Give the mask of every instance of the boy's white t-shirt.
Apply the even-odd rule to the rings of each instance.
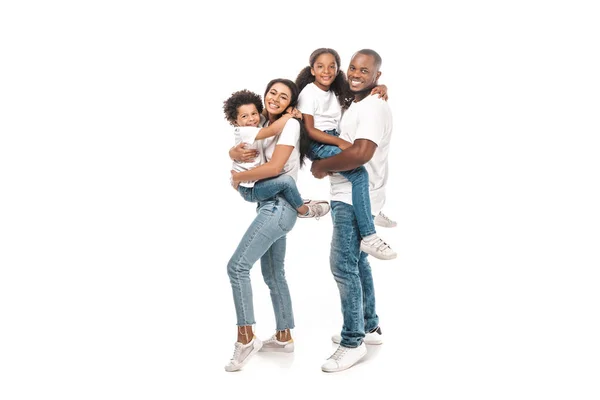
[[[385,203],[385,188],[388,177],[388,156],[393,125],[392,114],[387,102],[375,96],[368,96],[359,102],[353,102],[349,108],[345,111],[340,124],[340,138],[352,143],[357,139],[368,139],[376,144],[377,148],[372,158],[364,165],[368,172],[372,215],[378,215]],[[352,185],[348,180],[338,173],[330,175],[331,193],[331,199],[352,205]]]
[[[314,119],[314,127],[322,131],[335,129],[339,131],[339,124],[342,114],[342,110],[337,97],[332,90],[324,91],[316,86],[313,82],[304,87],[299,96],[298,104],[297,108],[304,114],[312,115]]]
[[[237,172],[244,172],[264,163],[264,156],[260,142],[255,140],[256,136],[267,120],[263,115],[260,115],[260,121],[258,127],[234,127],[234,137],[236,146],[242,142],[247,144],[246,149],[252,149],[259,150],[259,155],[252,161],[243,163],[235,161],[233,161],[232,169]],[[248,181],[246,182],[240,182],[240,186],[249,187],[254,187],[254,181]]]

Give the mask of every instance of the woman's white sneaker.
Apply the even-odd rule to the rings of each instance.
[[[273,335],[272,337],[264,341],[262,346],[260,350],[262,352],[282,352],[289,353],[294,352],[294,342],[292,338],[288,341],[284,342],[277,340],[276,335]]]
[[[240,369],[246,364],[250,357],[260,350],[262,346],[262,342],[255,336],[248,344],[243,344],[239,342],[236,342],[233,356],[229,362],[225,367],[226,372],[232,372],[236,371]]]

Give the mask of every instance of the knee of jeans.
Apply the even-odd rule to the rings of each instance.
[[[227,265],[227,272],[229,277],[232,278],[236,277],[240,271],[244,270],[243,264],[242,264],[238,258],[234,255],[229,261]]]
[[[282,175],[278,178],[284,183],[290,185],[295,184],[295,182],[293,178],[289,175],[285,174],[286,175]]]

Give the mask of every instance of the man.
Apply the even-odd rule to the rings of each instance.
[[[377,216],[385,202],[385,189],[388,173],[388,156],[392,127],[392,115],[387,102],[375,96],[369,96],[371,89],[376,86],[380,74],[381,58],[377,52],[364,48],[353,55],[347,73],[350,89],[354,95],[354,101],[344,114],[340,123],[341,138],[354,144],[336,156],[312,162],[311,170],[314,176],[319,179],[329,174],[331,187],[331,212],[333,220],[333,235],[330,258],[331,270],[337,283],[340,294],[343,317],[343,327],[340,335],[336,335],[331,339],[340,345],[336,351],[322,366],[324,372],[337,372],[349,368],[366,355],[367,349],[365,344],[379,344],[383,343],[378,317],[375,310],[375,299],[373,279],[366,253],[360,251],[360,237],[356,220],[352,206],[352,187],[350,182],[341,175],[334,172],[350,170],[364,164],[369,174],[370,194],[372,213]]]

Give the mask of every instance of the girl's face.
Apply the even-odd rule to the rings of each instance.
[[[317,57],[311,69],[311,73],[315,78],[315,85],[321,89],[327,91],[330,87],[337,75],[338,71],[338,66],[336,62],[335,58],[332,54],[328,53],[323,53]]]
[[[291,102],[291,98],[292,96],[290,88],[286,85],[278,82],[272,85],[265,96],[264,100],[266,109],[269,114],[278,115],[282,113],[287,109]]]
[[[235,121],[236,125],[241,127],[248,126],[257,127],[260,121],[260,116],[258,111],[256,107],[253,103],[242,105],[237,108],[237,117]]]

